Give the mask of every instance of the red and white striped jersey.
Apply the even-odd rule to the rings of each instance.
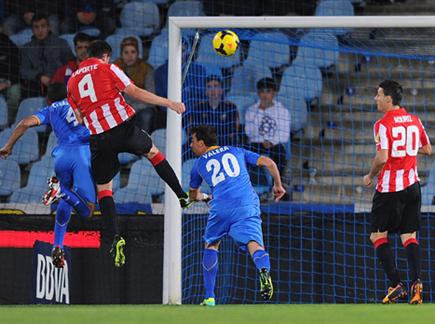
[[[67,88],[68,92],[68,101],[73,108],[79,110],[82,114],[84,118],[84,122],[92,135],[105,132],[117,126],[135,114],[134,109],[126,103],[121,93],[132,81],[115,65],[102,63],[99,59],[93,58],[89,58],[81,63],[78,68],[72,75],[68,82]]]
[[[384,149],[388,150],[388,159],[378,177],[377,186],[376,190],[380,192],[395,192],[400,191],[417,182],[420,181],[417,170],[417,156],[419,148],[429,143],[429,139],[420,120],[417,116],[407,113],[403,107],[399,109],[389,111],[384,114],[383,118],[377,121],[374,126],[374,134],[377,151]]]

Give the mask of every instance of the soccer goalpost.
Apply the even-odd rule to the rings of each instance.
[[[181,101],[182,91],[182,41],[181,32],[183,28],[298,28],[392,28],[396,27],[405,28],[426,28],[435,27],[435,16],[377,16],[305,17],[284,16],[286,17],[169,17],[169,56],[168,79],[168,97],[175,101]],[[182,300],[182,220],[178,200],[167,185],[165,189],[164,250],[163,296],[163,304],[181,304]],[[182,144],[182,117],[171,111],[167,115],[166,155],[169,162],[173,167],[176,174],[181,178],[182,154],[181,150]]]

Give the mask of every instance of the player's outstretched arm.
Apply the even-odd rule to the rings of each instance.
[[[275,201],[279,201],[284,195],[286,191],[282,185],[282,184],[279,171],[276,164],[273,160],[268,157],[264,156],[260,156],[260,157],[257,162],[257,165],[266,167],[271,175],[274,181],[273,192],[275,199]]]
[[[431,144],[427,144],[423,146],[419,149],[418,153],[421,154],[422,154],[430,156],[432,153],[432,149]]]
[[[124,92],[135,99],[151,105],[157,105],[167,107],[172,110],[180,114],[185,111],[185,105],[181,102],[175,102],[166,98],[157,95],[146,90],[142,89],[138,87],[133,84],[129,84],[124,90]]]
[[[9,138],[7,142],[0,150],[0,155],[2,158],[6,158],[10,155],[15,144],[22,135],[26,132],[28,128],[36,126],[38,126],[40,122],[38,118],[34,115],[27,117],[22,120],[19,122]]]

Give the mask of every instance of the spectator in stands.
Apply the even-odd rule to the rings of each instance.
[[[96,0],[79,0],[76,8],[72,7],[70,16],[66,17],[60,25],[60,33],[64,34],[67,33],[84,32],[103,39],[105,38],[114,32],[116,28],[116,22],[105,10],[108,8],[104,7],[101,9],[104,11],[99,11],[97,5]]]
[[[190,133],[190,128],[194,126],[205,124],[214,126],[217,133],[219,145],[237,145],[238,141],[239,117],[237,107],[231,102],[225,100],[222,84],[222,80],[217,76],[211,75],[206,78],[206,100],[203,101],[194,106],[193,109],[186,114],[186,118],[184,119],[187,133]]]
[[[8,36],[1,32],[0,33],[0,95],[5,96],[8,105],[9,113],[8,112],[9,121],[13,121],[19,104],[21,95],[19,81],[19,50],[11,41]]]
[[[32,39],[29,43],[25,44],[21,51],[20,75],[22,80],[22,93],[23,97],[36,96],[45,96],[47,87],[52,76],[59,67],[67,63],[73,56],[67,42],[63,39],[51,34],[50,27],[47,16],[43,15],[35,15],[32,19],[32,30],[33,34]]]
[[[139,47],[138,40],[134,37],[127,37],[122,40],[120,49],[121,56],[113,63],[120,67],[124,72],[134,83],[138,87],[151,92],[155,92],[154,75],[154,71],[151,65],[142,60],[139,56]],[[156,108],[124,95],[127,102],[134,107],[137,113],[137,122],[140,127],[150,133],[152,132],[152,121]]]
[[[50,83],[64,83],[66,86],[72,73],[78,68],[80,63],[88,57],[87,50],[88,46],[92,39],[89,35],[82,33],[77,33],[73,40],[76,54],[76,58],[68,61],[66,64],[58,68],[51,79]]]
[[[279,102],[275,100],[276,88],[276,84],[272,78],[263,78],[257,82],[257,90],[259,101],[247,109],[245,116],[245,130],[249,143],[249,149],[260,154],[265,154],[270,156],[277,164],[281,174],[284,174],[286,162],[286,151],[285,144],[289,141],[290,133],[290,115],[288,110]]]

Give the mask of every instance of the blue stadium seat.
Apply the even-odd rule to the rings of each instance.
[[[129,2],[151,2],[156,4],[159,5],[167,4],[170,0],[132,0]]]
[[[234,70],[233,75],[231,81],[231,88],[228,96],[241,95],[245,96],[250,95],[256,96],[257,91],[256,86],[257,82],[261,79],[267,77],[272,77],[271,71],[268,66],[262,65],[257,66],[247,65],[242,66],[238,67]]]
[[[154,131],[153,131],[151,135],[151,139],[152,139],[154,145],[164,154],[166,154],[166,129],[158,129]]]
[[[6,160],[0,159],[0,196],[8,196],[12,194],[16,190],[20,188],[21,175],[20,170],[18,163],[13,160],[8,159]]]
[[[47,105],[46,100],[44,97],[30,97],[32,98],[27,98],[23,100],[20,102],[16,116],[14,125],[17,125],[18,122],[23,119],[29,116],[30,116],[36,112],[40,109]],[[44,132],[48,129],[46,125],[42,125],[34,128],[37,132]]]
[[[295,96],[292,92],[289,93],[280,91],[277,96],[277,101],[281,102],[290,112],[291,123],[290,127],[291,127],[290,131],[293,133],[298,132],[306,126],[308,117],[307,104],[304,98],[299,96]]]
[[[27,28],[17,33],[10,36],[10,39],[16,46],[21,47],[25,45],[27,43],[31,41],[31,37],[33,36],[33,33],[31,29],[29,28]]]
[[[351,1],[347,0],[322,0],[317,6],[315,12],[315,16],[354,16],[354,9]],[[322,29],[322,31],[328,30],[335,35],[344,35],[352,30],[348,28],[332,28],[330,29]]]
[[[127,34],[118,33],[110,35],[106,38],[106,42],[112,47],[112,51],[111,60],[112,62],[121,56],[120,50],[120,46],[123,39],[127,37],[134,37],[137,39],[138,43],[139,57],[143,58],[143,47],[141,39],[136,35],[131,34]]]
[[[74,38],[76,34],[72,33],[68,33],[70,34],[65,34],[59,35],[59,38],[66,40],[73,54],[76,55],[76,53],[74,43]]]
[[[117,190],[114,197],[115,201],[122,203],[128,202],[151,203],[151,195],[156,194],[156,195],[164,193],[164,183],[158,175],[151,164],[147,159],[144,158],[137,161],[132,165],[127,186]]]
[[[252,93],[251,95],[234,95],[228,96],[227,95],[226,100],[231,102],[235,104],[238,110],[239,114],[239,120],[240,124],[244,125],[245,123],[245,115],[246,109],[255,103],[258,99],[258,97],[256,93]]]
[[[221,68],[227,68],[231,67],[240,63],[240,49],[232,56],[227,57],[223,57],[217,54],[214,50],[212,45],[212,41],[215,34],[205,34],[201,39],[198,49],[198,56],[196,62],[203,64],[210,64],[215,65]]]
[[[12,194],[10,198],[10,202],[21,203],[37,203],[41,202],[42,196],[48,189],[47,183],[47,179],[54,174],[54,169],[48,167],[41,162],[37,162],[32,165],[29,176],[27,184],[25,187],[17,190]]]
[[[422,205],[432,205],[433,198],[435,197],[435,163],[433,163],[430,170],[426,185],[422,186],[421,192],[422,198]]]
[[[120,15],[121,29],[124,34],[127,32],[139,36],[148,36],[154,33],[158,29],[160,22],[160,17],[159,10],[156,4],[151,2],[131,2],[124,5]],[[115,33],[121,32],[118,28]]]
[[[119,153],[118,156],[119,163],[123,165],[126,164],[136,161],[139,158],[134,154],[128,153],[124,152],[126,153]]]
[[[254,66],[259,66],[263,65],[267,67],[278,67],[289,63],[290,57],[290,49],[288,36],[280,32],[272,32],[268,33],[257,33],[252,39],[249,46],[248,56],[244,63],[245,66],[250,65]]]
[[[184,1],[176,1],[169,6],[167,17],[176,16],[205,16],[203,9],[202,1],[182,0]],[[195,35],[195,29],[183,29],[182,32],[183,37],[191,37]],[[167,21],[166,24],[167,27]]]
[[[155,68],[163,64],[167,61],[168,57],[168,29],[162,29],[161,33],[155,37],[152,41],[148,58],[148,63]]]
[[[38,135],[34,129],[30,128],[16,143],[14,147],[11,155],[9,158],[14,160],[20,164],[27,164],[33,161],[35,161],[39,158],[39,154]],[[7,128],[0,133],[0,148],[5,144],[12,133],[12,128]]]
[[[322,86],[322,75],[319,68],[305,63],[302,59],[297,59],[291,63],[293,64],[285,70],[282,77],[280,89],[280,93],[291,93],[295,96],[303,97],[307,102],[311,102],[314,98],[318,98],[321,96]]]
[[[338,51],[339,49],[338,41],[335,35],[327,32],[323,32],[319,30],[320,31],[311,31],[303,36],[300,41],[300,45],[298,48],[297,55],[296,59],[301,59],[306,63],[304,64],[315,66],[321,68],[325,68],[329,67],[338,63],[339,53]]]
[[[0,96],[0,129],[7,127],[8,123],[8,109],[7,104],[3,96],[1,94]]]

